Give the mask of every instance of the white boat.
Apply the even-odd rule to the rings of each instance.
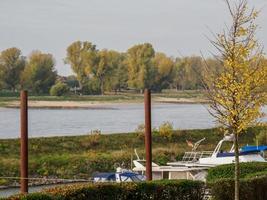
[[[234,137],[232,135],[228,136],[225,136],[217,145],[214,151],[204,151],[200,152],[196,151],[201,142],[205,140],[205,138],[195,143],[195,144],[190,152],[185,152],[182,160],[175,162],[170,162],[165,166],[160,166],[152,162],[152,176],[153,180],[164,179],[182,179],[201,180],[205,180],[206,175],[209,168],[214,167],[218,165],[235,163],[234,144],[229,151],[224,151],[221,149],[224,142],[233,142]],[[243,146],[240,150],[239,158],[240,162],[267,162],[264,158],[264,153],[267,149],[267,146]],[[133,171],[144,174],[146,169],[145,164],[145,160],[141,160],[136,152],[137,159],[133,161],[134,166]]]

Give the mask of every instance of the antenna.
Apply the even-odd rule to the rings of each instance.
[[[192,151],[194,151],[199,147],[200,143],[206,139],[207,138],[204,138],[200,140],[195,143],[192,149]]]

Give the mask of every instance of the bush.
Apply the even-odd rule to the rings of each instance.
[[[159,131],[159,135],[163,137],[171,139],[170,138],[172,137],[173,133],[174,129],[173,131],[173,127],[172,123],[168,122],[164,122],[161,126],[160,124]]]
[[[265,191],[267,187],[267,163],[259,162],[252,162],[250,163],[240,163],[240,199],[245,200],[262,200],[267,199],[267,194]],[[209,169],[207,178],[208,184],[211,190],[214,200],[230,200],[234,199],[234,164],[224,165],[218,166],[214,168]]]
[[[19,97],[20,95],[20,93],[18,92],[11,91],[5,90],[1,90],[0,93],[0,97]]]
[[[68,86],[67,85],[67,84],[60,82],[57,83],[53,86],[51,87],[50,91],[50,95],[53,96],[63,96],[69,93],[70,90]]]
[[[91,80],[86,83],[83,83],[82,90],[82,94],[91,95],[97,95],[101,94],[101,90],[99,80],[93,77]]]
[[[266,191],[267,185],[267,175],[263,176],[246,179],[241,179],[240,182],[240,199],[245,200],[263,200],[267,199],[267,195]],[[234,179],[220,179],[218,180],[208,184],[211,189],[211,192],[214,200],[233,200],[234,198]]]
[[[139,124],[137,128],[135,129],[136,135],[137,133],[137,138],[142,139],[144,139],[145,135],[145,124]]]
[[[47,190],[42,193],[28,194],[30,195],[24,196],[10,197],[9,200],[21,199],[38,200],[46,198],[56,200],[108,200],[146,200],[150,199],[157,200],[202,200],[204,195],[204,183],[198,181],[178,180],[166,181],[157,181],[134,183],[120,183],[122,184],[114,183],[90,184],[80,184],[62,187],[59,187]]]
[[[207,177],[207,181],[210,182],[217,181],[218,179],[227,178],[234,178],[234,171],[235,167],[234,164],[228,164],[226,165],[222,165],[209,169]],[[244,178],[256,176],[256,173],[262,173],[267,175],[267,163],[261,162],[251,162],[247,163],[240,163],[240,178]]]

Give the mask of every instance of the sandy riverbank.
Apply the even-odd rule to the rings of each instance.
[[[97,102],[78,101],[34,101],[30,100],[27,105],[31,108],[47,108],[54,109],[58,108],[67,109],[76,109],[74,108],[81,109],[103,109],[111,107],[115,103]],[[13,101],[8,103],[3,107],[12,108],[17,108],[20,106],[20,102],[18,101]]]
[[[110,101],[106,102],[100,101],[52,101],[43,101],[29,100],[28,104],[30,108],[40,108],[59,109],[57,108],[66,109],[106,109],[110,108],[114,105],[123,104],[141,103],[143,102],[139,100],[137,101],[114,101],[110,102]],[[186,99],[188,98],[174,98],[158,97],[154,99],[153,98],[153,103],[188,103],[192,104],[199,103],[207,103],[207,101],[194,98]],[[6,103],[5,103],[4,107],[11,108],[17,108],[21,105],[19,101],[11,101]]]

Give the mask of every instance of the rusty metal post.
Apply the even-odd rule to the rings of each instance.
[[[151,93],[149,89],[145,89],[144,95],[145,117],[145,140],[146,158],[146,178],[148,181],[152,180],[152,147],[151,142],[152,144],[151,129]]]
[[[20,113],[21,117],[21,127],[20,152],[20,178],[21,176],[20,183],[20,187],[21,193],[25,194],[28,193],[28,95],[27,91],[21,91],[20,95],[21,105],[20,109],[21,109]]]

